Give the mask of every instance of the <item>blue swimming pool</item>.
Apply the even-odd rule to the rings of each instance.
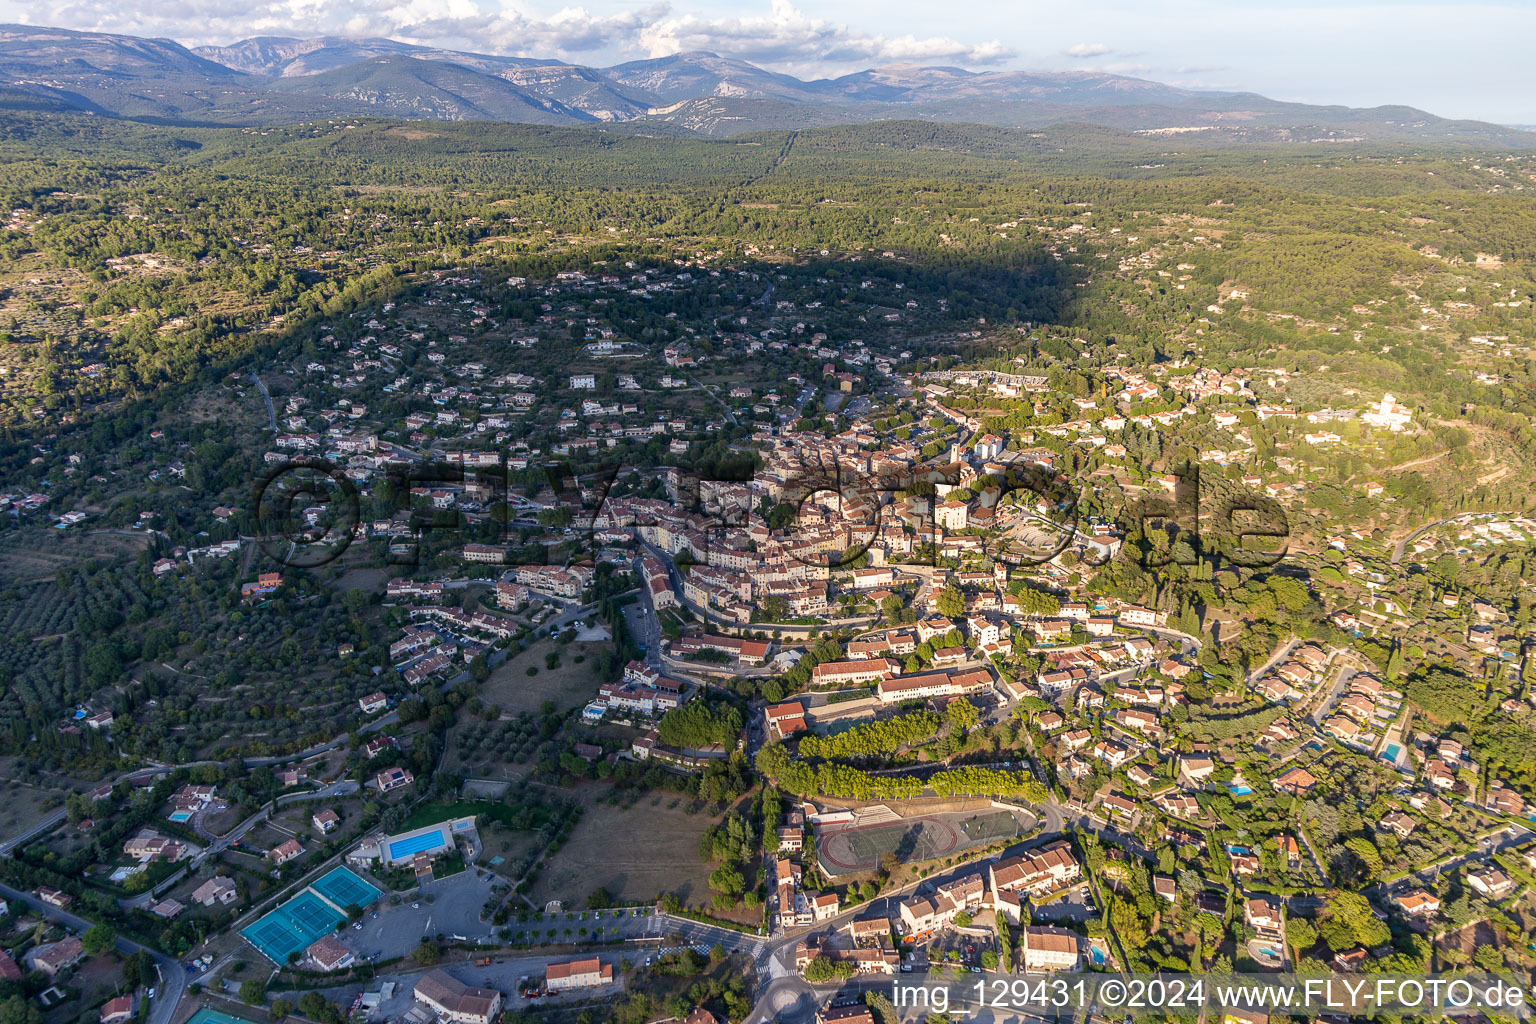
[[[1390,762],[1396,763],[1401,753],[1401,746],[1395,744],[1388,744],[1384,749],[1381,756],[1386,760]]]
[[[192,812],[184,811],[176,811],[169,815],[169,820],[180,822],[184,822],[190,820],[193,816]]]
[[[1106,963],[1106,958],[1103,950],[1097,946],[1093,946],[1090,950],[1090,959],[1095,966],[1102,966]]]
[[[199,1009],[185,1024],[253,1024],[245,1019],[233,1016],[214,1009],[206,1007]]]
[[[389,843],[389,859],[394,860],[402,859],[424,851],[436,849],[444,845],[442,830],[433,830],[407,839]]]
[[[1254,791],[1246,785],[1237,785],[1230,787],[1229,791],[1232,795],[1241,796],[1251,795]]]

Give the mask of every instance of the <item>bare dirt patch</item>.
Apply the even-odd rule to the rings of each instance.
[[[343,592],[350,589],[358,589],[370,592],[381,591],[390,574],[387,569],[382,569],[362,566],[349,569],[340,576],[336,582],[337,589]]]
[[[1441,951],[1453,949],[1459,949],[1464,957],[1469,959],[1480,945],[1499,945],[1497,931],[1486,921],[1479,921],[1452,932],[1442,935],[1436,942],[1437,949]]]
[[[8,779],[0,789],[0,801],[4,801],[0,813],[0,835],[12,836],[32,828],[60,805],[71,790],[47,790],[20,782],[14,776],[19,767],[15,758],[0,762],[0,775]]]
[[[44,530],[29,530],[16,534],[0,547],[0,578],[14,582],[35,581],[51,578],[60,568],[71,567],[92,559],[111,559],[135,554],[148,544],[149,536],[144,534],[94,533],[84,532],[77,527],[70,531]]]
[[[420,141],[440,137],[441,133],[416,128],[393,127],[385,130],[385,134],[396,136],[411,141]]]
[[[554,701],[558,709],[567,710],[585,703],[594,697],[600,681],[595,673],[597,655],[604,645],[576,642],[561,646],[552,640],[542,640],[498,666],[480,687],[479,696],[483,702],[501,707],[504,715],[514,716],[520,712],[537,713],[544,701]],[[547,667],[547,656],[554,651],[560,652],[559,664],[554,670]],[[532,675],[527,674],[529,667],[538,670]]]
[[[551,899],[562,899],[569,906],[580,905],[589,893],[601,886],[620,901],[650,901],[664,891],[675,892],[686,905],[697,907],[709,904],[708,878],[713,866],[699,857],[698,844],[705,829],[721,820],[702,811],[689,815],[688,808],[695,805],[688,797],[670,792],[653,792],[626,809],[595,801],[596,789],[586,797],[586,809],[569,840],[544,868],[531,895],[539,906]]]

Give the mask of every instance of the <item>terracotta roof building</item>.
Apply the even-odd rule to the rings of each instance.
[[[472,987],[460,982],[443,970],[436,969],[423,976],[416,984],[413,990],[414,998],[435,1011],[447,1020],[463,1024],[489,1024],[498,1017],[502,1004],[502,995],[498,991]]]
[[[614,980],[612,964],[603,965],[597,956],[585,959],[549,964],[546,968],[546,987],[552,990],[559,990],[590,987],[611,984]]]

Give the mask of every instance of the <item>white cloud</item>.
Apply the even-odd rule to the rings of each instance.
[[[603,50],[633,51],[637,37],[647,24],[665,15],[670,8],[663,2],[651,6],[600,16],[580,7],[564,9],[541,19],[510,10],[496,15],[477,15],[401,21],[399,27],[385,34],[413,42],[508,55],[539,57],[572,57]],[[408,0],[415,5],[424,0]]]
[[[596,13],[578,5],[547,14],[533,14],[505,0],[169,0],[138,3],[115,0],[0,0],[0,20],[127,34],[170,37],[189,45],[228,43],[254,35],[313,36],[384,36],[415,43],[499,54],[574,59],[586,54],[618,59],[665,56],[689,50],[707,50],[804,73],[896,62],[995,64],[1013,58],[1016,52],[995,40],[972,43],[941,35],[871,33],[804,13],[787,0],[773,0],[766,10],[756,4],[728,17],[675,11],[665,2]]]
[[[712,18],[690,13],[662,18],[642,29],[638,40],[651,57],[703,49],[752,61],[801,69],[822,65],[859,65],[908,62],[950,62],[975,65],[994,64],[1012,58],[1016,53],[995,40],[974,45],[943,36],[918,37],[911,34],[893,37],[854,30],[847,26],[808,16],[786,0],[773,0],[769,13]]]
[[[309,37],[327,35],[388,37],[414,43],[520,56],[563,57],[599,50],[635,51],[641,30],[668,15],[666,3],[596,15],[582,7],[566,8],[547,16],[535,16],[509,6],[489,11],[474,0],[172,0],[137,7],[114,0],[68,0],[60,6],[39,0],[0,0],[0,18],[79,29],[173,38],[187,45],[222,44],[257,35]]]
[[[1084,0],[1070,5],[1034,0],[977,0],[945,4],[921,0],[551,0],[0,0],[0,21],[168,37],[190,45],[229,42],[255,35],[381,35],[464,50],[557,58],[598,66],[686,49],[703,49],[753,60],[803,77],[836,74],[886,62],[1025,67],[1038,70],[1120,69],[1177,85],[1252,91],[1284,100],[1357,105],[1404,102],[1444,115],[1536,123],[1528,40],[1536,36],[1536,4],[1529,0],[1357,0],[1259,0],[1237,5],[1210,0]],[[1190,25],[1222,25],[1220,34],[1190,32]]]

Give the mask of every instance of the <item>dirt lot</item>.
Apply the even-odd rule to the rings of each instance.
[[[1498,936],[1493,927],[1487,921],[1481,921],[1441,936],[1436,942],[1436,947],[1440,950],[1460,948],[1464,956],[1470,958],[1480,945],[1499,945]]]
[[[51,578],[58,568],[77,565],[94,558],[110,558],[138,553],[149,541],[148,535],[108,533],[90,534],[78,526],[68,531],[46,530],[28,530],[0,545],[0,578],[12,581],[34,581]]]
[[[389,570],[373,568],[359,557],[357,566],[348,568],[338,579],[335,585],[338,591],[343,592],[349,589],[360,589],[370,593],[381,591],[390,575]]]
[[[706,882],[713,866],[699,859],[698,842],[705,829],[719,820],[702,812],[690,815],[685,811],[692,801],[673,792],[654,792],[627,809],[596,802],[592,798],[603,790],[584,793],[586,809],[570,839],[543,870],[531,896],[537,905],[559,898],[571,906],[581,905],[588,893],[602,886],[616,899],[626,901],[649,901],[663,891],[674,891],[689,906],[707,905],[711,896]]]
[[[599,681],[594,673],[594,659],[602,644],[576,642],[562,646],[547,638],[497,667],[479,690],[481,701],[501,707],[504,714],[514,715],[523,711],[537,713],[544,700],[553,700],[561,710],[572,709],[594,698]],[[561,653],[560,666],[553,670],[546,668],[546,656],[555,649]],[[531,666],[538,672],[531,676],[526,673]],[[577,664],[577,657],[585,659]]]
[[[60,805],[68,794],[69,790],[46,790],[22,783],[14,777],[17,767],[14,759],[0,760],[0,778],[7,779],[0,788],[0,801],[4,802],[0,810],[0,835],[12,836],[31,827]]]
[[[254,853],[263,853],[276,847],[291,838],[297,838],[303,847],[307,856],[318,841],[311,828],[289,828],[289,821],[283,821],[281,828],[270,819],[255,826],[242,837],[242,845]]]
[[[75,1020],[84,1007],[111,997],[121,985],[121,959],[115,954],[88,958],[79,965],[69,979],[70,986],[80,992],[80,998],[62,1003],[47,1014],[45,1020],[50,1024],[61,1024]]]
[[[539,847],[540,842],[535,834],[521,831],[504,831],[494,828],[481,829],[482,851],[479,864],[516,881],[518,866]],[[498,857],[502,860],[496,864],[490,863]]]

